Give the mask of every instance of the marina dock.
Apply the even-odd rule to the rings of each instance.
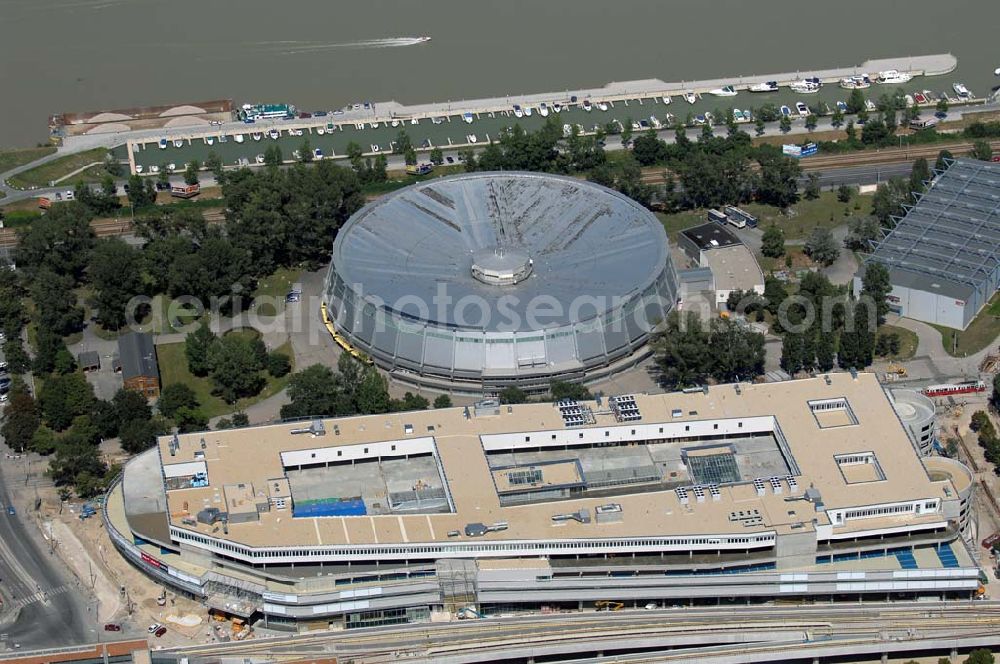
[[[148,173],[172,164],[177,172],[193,159],[203,162],[214,151],[226,166],[254,165],[270,145],[278,144],[286,161],[294,160],[293,154],[307,140],[311,149],[321,151],[317,158],[345,158],[348,144],[355,141],[367,156],[391,153],[399,131],[406,131],[417,151],[480,146],[498,138],[504,129],[518,123],[526,130],[536,129],[548,121],[539,112],[541,105],[562,105],[561,113],[550,112],[565,129],[575,126],[584,135],[612,124],[631,124],[636,130],[657,129],[674,121],[689,125],[689,120],[710,110],[717,118],[721,112],[765,104],[794,104],[798,97],[786,86],[806,78],[816,78],[825,84],[820,93],[809,98],[810,103],[823,102],[832,107],[837,100],[845,99],[849,92],[838,87],[840,79],[892,70],[915,77],[905,84],[874,85],[864,93],[873,98],[900,89],[909,94],[929,85],[924,77],[944,76],[957,68],[957,58],[948,54],[870,60],[856,66],[693,81],[667,82],[655,79],[611,83],[599,88],[411,105],[392,101],[375,103],[306,118],[263,120],[250,124],[230,121],[222,125],[197,124],[161,128],[157,133],[146,131],[126,132],[127,144],[115,154],[129,161],[132,172]],[[752,85],[775,80],[780,90],[768,93],[745,93]],[[707,93],[722,86],[732,86],[739,95],[720,99]],[[531,116],[515,117],[513,105],[536,110]],[[700,97],[695,104],[687,104],[681,96],[691,91]],[[158,150],[160,139],[166,139],[166,147]],[[267,135],[276,129],[278,138]],[[468,113],[472,123],[463,118]],[[607,109],[597,110],[598,103]]]

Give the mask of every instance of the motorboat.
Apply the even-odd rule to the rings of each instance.
[[[632,121],[631,126],[633,131],[638,131],[642,129],[642,125],[638,122],[636,121]]]
[[[911,95],[907,94],[904,96],[904,100],[907,107],[912,107],[915,103],[915,98]]]
[[[325,128],[321,127],[320,127],[316,129],[316,133],[319,135],[325,135],[326,131]]]
[[[607,103],[603,101],[601,101],[596,103],[596,107],[601,111],[607,111],[609,107]]]
[[[203,136],[203,141],[206,145],[210,146],[214,144],[215,140],[214,141],[214,137],[208,136],[204,137]]]
[[[786,105],[782,105],[779,110],[780,110],[781,115],[784,117],[790,117],[791,115],[791,109]]]
[[[223,143],[227,143],[228,141],[228,136],[224,134],[223,135],[219,135],[218,139],[217,139],[220,144]]]
[[[241,144],[243,143],[245,139],[243,134],[235,134],[233,138],[236,143]]]
[[[761,83],[755,84],[749,87],[749,91],[753,93],[766,93],[778,91],[779,87],[777,81],[768,81]]]
[[[150,174],[155,174],[159,173],[160,168],[156,165],[150,165],[148,170]]]
[[[549,113],[549,108],[545,102],[541,102],[539,106],[539,114],[543,117],[548,117]]]
[[[254,141],[260,141],[262,138],[262,134],[258,132],[255,132],[251,134],[251,135]]]
[[[560,113],[562,110],[562,105],[559,103],[554,103],[552,109],[555,113]]]
[[[411,118],[410,120],[410,124],[415,126],[418,125],[419,125],[419,119],[417,118]]]
[[[693,119],[694,125],[702,125],[706,124],[706,116],[703,114],[697,114]]]
[[[259,164],[263,164],[265,160],[265,158],[263,154],[257,154],[255,158],[256,163]]]
[[[800,101],[796,103],[796,109],[799,115],[803,117],[808,116],[810,113],[809,107],[803,102]]]
[[[865,106],[867,111],[872,112],[877,111],[877,105],[870,99],[865,99]]]
[[[371,152],[376,153],[380,152],[381,148],[378,144],[371,144],[370,147]]]
[[[683,94],[684,99],[690,104],[697,103],[698,97],[694,91],[688,91]]]
[[[525,115],[522,109],[519,105],[515,104],[513,107],[514,114],[516,118],[521,118]]]
[[[886,70],[878,73],[877,82],[881,84],[900,84],[909,82],[912,78],[912,75],[892,69],[893,70]]]
[[[591,112],[593,107],[592,106],[591,102],[588,98],[583,101],[583,109],[587,112]]]
[[[664,124],[669,127],[673,125],[675,120],[675,116],[671,113],[667,113],[664,117]]]
[[[380,125],[380,123],[376,122],[371,122],[370,124],[370,128],[373,129],[378,129]]]
[[[710,90],[709,94],[716,96],[725,97],[732,97],[738,94],[732,85],[727,85],[722,87]]]
[[[960,99],[967,99],[971,97],[971,93],[966,86],[962,83],[953,83],[953,89]]]
[[[715,120],[715,119],[714,115],[710,112],[706,111],[704,115],[706,123],[712,125],[710,124],[714,124]]]
[[[158,143],[158,147],[161,149],[166,149],[168,143],[166,138],[161,138]]]
[[[792,91],[801,94],[811,94],[819,92],[821,87],[821,83],[818,78],[813,77],[811,78],[807,78],[794,82],[789,86]]]
[[[474,134],[470,134],[465,138],[467,138],[467,142],[471,144],[474,144],[478,142],[478,137]]]
[[[649,122],[654,129],[658,129],[662,128],[662,123],[659,119],[654,116],[649,116]]]
[[[183,140],[181,139],[175,139],[173,142],[173,146],[176,148],[180,148],[183,147]]]
[[[567,123],[563,125],[563,136],[568,139],[572,134],[573,129],[572,125]]]
[[[736,122],[744,122],[744,116],[743,111],[735,107],[732,112],[733,120]]]
[[[836,102],[836,108],[842,113],[846,113],[848,109],[848,108],[847,104],[843,101],[842,100]]]
[[[316,148],[313,152],[314,159],[319,160],[323,159],[324,155],[322,149],[318,148]]]
[[[280,137],[280,131],[272,128],[273,129],[269,130],[268,135],[271,139],[276,140]]]
[[[467,112],[463,113],[463,120],[468,124],[472,124],[474,120],[474,115],[470,112]]]
[[[443,123],[444,121],[445,120],[441,117],[432,117],[431,119],[433,124],[438,125]]]
[[[301,155],[300,150],[296,149],[292,151],[292,155],[293,159],[297,160],[301,160]]]
[[[922,92],[918,92],[913,95],[913,99],[916,104],[921,105],[927,103],[927,98]]]
[[[135,169],[135,170],[137,174],[141,174],[143,171],[143,165],[141,164],[136,164]]]
[[[174,163],[168,163],[166,167],[167,172],[169,173],[173,173],[176,169],[176,164]]]
[[[639,127],[639,130],[646,130],[650,128],[650,123],[649,121],[645,119],[641,119],[638,123]]]
[[[661,100],[663,104],[668,105],[671,103],[672,99],[670,96],[661,96]]]
[[[531,117],[533,113],[533,109],[529,106],[524,107],[524,113],[525,117]]]
[[[868,89],[871,85],[871,79],[866,75],[860,75],[858,76],[851,76],[840,80],[840,87],[842,88],[851,90],[856,89]]]
[[[394,128],[398,127],[400,123],[398,119],[392,119],[390,124],[392,128]]]

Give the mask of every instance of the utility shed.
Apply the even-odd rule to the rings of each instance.
[[[159,395],[160,387],[160,378],[154,342],[150,334],[132,332],[121,336],[118,341],[118,348],[124,385],[125,389],[132,389],[140,392],[148,398],[154,398]]]
[[[854,280],[855,292],[859,292],[866,265],[872,262],[881,263],[889,269],[892,290],[889,296],[890,310],[903,316],[956,329],[965,329],[1000,286],[1000,164],[966,159],[950,160],[945,171],[935,171],[935,178],[927,192],[919,196],[903,217],[894,219],[896,225],[865,259]]]

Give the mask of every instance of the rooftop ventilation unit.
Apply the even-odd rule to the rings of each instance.
[[[771,486],[774,494],[778,495],[783,493],[783,488],[780,479],[776,477],[771,477],[769,480]]]
[[[681,504],[685,505],[689,504],[689,500],[687,491],[684,487],[679,487],[674,490]]]
[[[609,399],[611,409],[615,417],[617,422],[626,422],[637,421],[641,419],[641,414],[634,395],[620,395],[614,396]]]
[[[713,501],[721,501],[721,492],[717,484],[713,484],[708,487]]]
[[[592,522],[588,508],[583,508],[577,512],[552,515],[552,521],[557,522],[576,521],[585,524]]]
[[[289,432],[294,435],[308,434],[314,436],[325,436],[326,432],[322,420],[313,420],[309,427],[294,429]]]
[[[176,456],[176,452],[178,451],[180,444],[178,435],[175,433],[172,438],[168,445],[169,449],[170,456]]]
[[[596,520],[598,524],[621,522],[623,519],[623,510],[620,504],[615,503],[600,505],[595,508]]]
[[[500,400],[491,398],[478,401],[473,405],[475,417],[495,416],[500,414]]]
[[[559,410],[564,422],[565,426],[570,427],[582,426],[586,424],[594,422],[593,413],[589,408],[572,399],[563,399],[554,404]]]
[[[785,479],[789,486],[789,490],[793,493],[797,491],[798,487],[796,478],[791,475],[786,475]]]
[[[759,478],[755,478],[753,481],[753,485],[757,495],[761,497],[765,495],[766,491],[765,486],[763,479]]]

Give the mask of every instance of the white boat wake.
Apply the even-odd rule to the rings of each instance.
[[[318,51],[333,50],[350,50],[392,48],[414,46],[431,40],[427,37],[397,37],[393,38],[387,38],[342,42],[325,43],[309,41],[291,42],[269,42],[283,55],[293,55]]]

